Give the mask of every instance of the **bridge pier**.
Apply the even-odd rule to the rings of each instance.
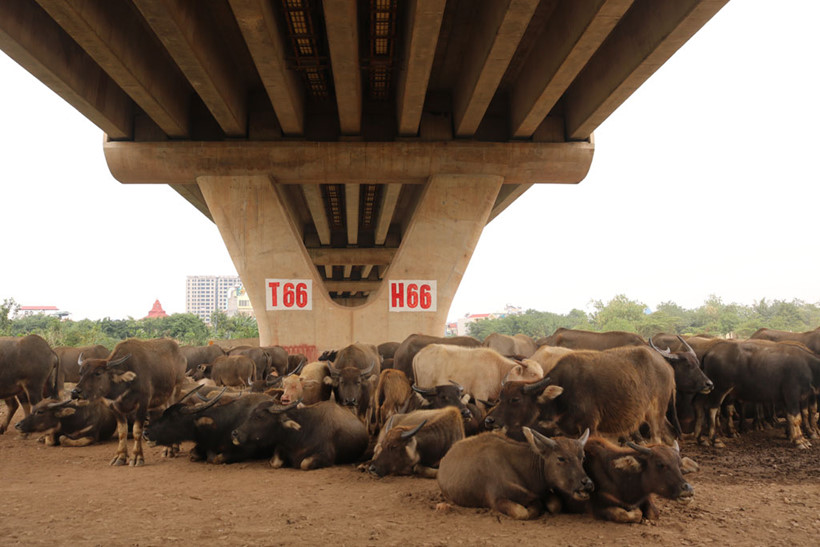
[[[397,251],[378,288],[372,291],[364,304],[352,307],[334,302],[304,244],[303,234],[289,211],[280,185],[268,176],[200,176],[196,180],[213,218],[218,227],[255,310],[260,332],[260,345],[315,345],[319,348],[341,347],[355,341],[374,343],[403,340],[409,333],[420,332],[442,335],[450,305],[501,188],[503,177],[495,175],[438,174],[429,177]],[[433,311],[391,311],[390,281],[419,281],[434,282]],[[273,280],[307,280],[311,282],[310,309],[270,309],[273,296],[269,283]]]

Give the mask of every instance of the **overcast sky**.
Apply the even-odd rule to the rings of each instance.
[[[814,27],[820,18],[820,0],[732,0],[595,132],[595,155],[588,177],[578,185],[535,185],[485,228],[449,313],[450,318],[502,310],[505,304],[562,313],[622,294],[653,307],[667,300],[694,309],[712,293],[727,302],[750,304],[763,298],[820,302],[820,253],[816,244],[820,219],[820,178],[816,158],[820,157],[820,41]],[[102,131],[0,52],[0,257],[0,298],[14,298],[20,305],[53,305],[70,312],[73,319],[144,317],[158,298],[168,313],[184,313],[186,275],[236,273],[216,226],[165,185],[123,185],[112,179],[102,154]]]

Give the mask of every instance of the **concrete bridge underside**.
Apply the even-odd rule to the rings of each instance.
[[[354,341],[400,340],[412,332],[442,333],[448,309],[483,227],[535,183],[578,183],[585,177],[593,157],[592,132],[729,0],[315,0],[5,0],[0,3],[0,48],[105,131],[104,152],[112,173],[122,183],[167,183],[218,226],[258,317],[261,344],[339,346]],[[425,306],[408,306],[403,292],[396,310],[397,286],[434,289]],[[270,304],[276,298],[292,300],[288,310]],[[311,289],[294,296],[293,287],[306,281]]]

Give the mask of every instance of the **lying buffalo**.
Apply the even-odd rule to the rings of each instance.
[[[309,406],[297,408],[298,403],[282,406],[269,401],[259,404],[244,423],[232,432],[233,443],[238,446],[251,445],[262,447],[274,447],[274,454],[270,463],[272,467],[279,468],[286,465],[307,470],[331,466],[340,463],[350,463],[358,461],[368,447],[369,438],[364,424],[353,414],[333,402],[325,401]]]
[[[527,442],[519,442],[495,433],[485,433],[457,442],[442,459],[437,476],[438,483],[445,497],[457,505],[469,507],[488,507],[516,519],[531,519],[543,513],[543,500],[551,490],[580,501],[588,499],[594,485],[583,469],[584,447],[589,435],[588,430],[580,439],[548,438],[528,428],[523,428]]]
[[[45,445],[50,446],[58,445],[69,446],[84,446],[110,438],[116,430],[116,418],[110,408],[100,399],[88,404],[82,405],[69,400],[59,401],[49,398],[38,403],[32,410],[30,415],[16,424],[16,429],[25,434],[40,433],[45,435]]]

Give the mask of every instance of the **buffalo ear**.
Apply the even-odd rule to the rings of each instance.
[[[73,415],[76,411],[76,409],[71,407],[65,407],[60,409],[55,413],[58,418],[61,418]]]
[[[127,371],[121,374],[113,376],[112,380],[117,383],[124,382],[130,382],[134,380],[137,376],[133,371]]]
[[[523,427],[522,430],[527,441],[534,450],[539,453],[543,452],[546,450],[552,450],[557,447],[557,443],[553,440],[527,427]]]
[[[334,383],[332,376],[325,376],[322,381],[324,385],[332,386]]]
[[[466,394],[460,398],[461,402],[465,405],[469,403],[471,398],[470,394]]]
[[[414,466],[420,459],[418,451],[418,442],[415,437],[411,437],[405,448],[408,457]]]
[[[548,401],[556,398],[563,393],[563,387],[556,385],[548,385],[544,390],[538,399],[538,403],[544,403]]]
[[[297,422],[293,420],[289,419],[288,419],[283,422],[283,426],[286,428],[295,430],[296,431],[300,431],[301,429],[301,425]]]
[[[630,456],[624,456],[613,460],[612,465],[614,469],[631,473],[639,473],[642,469],[642,465],[635,456],[628,455]]]
[[[695,461],[688,457],[683,457],[681,460],[681,464],[680,468],[683,475],[687,474],[700,471],[699,465]]]

